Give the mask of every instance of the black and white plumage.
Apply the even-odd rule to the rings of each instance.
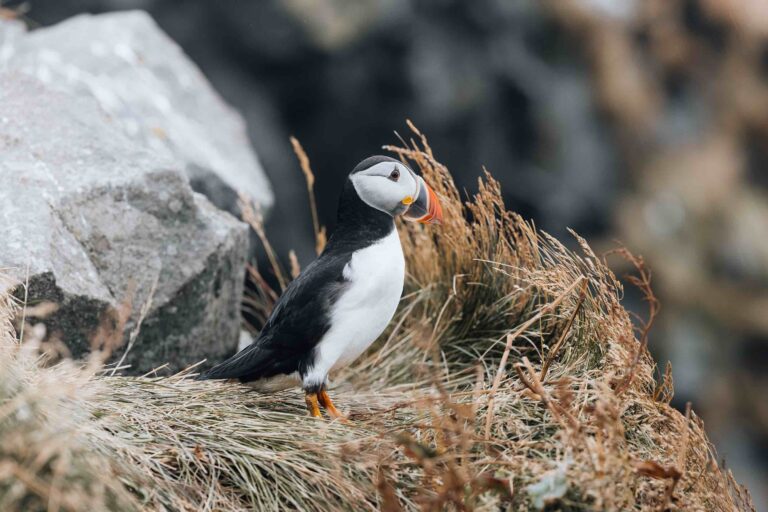
[[[235,379],[252,383],[263,390],[273,390],[300,384],[308,395],[307,403],[312,415],[320,415],[316,405],[310,404],[310,395],[321,393],[318,400],[332,412],[337,413],[325,391],[329,373],[351,362],[364,352],[383,331],[393,317],[403,289],[405,262],[394,218],[400,215],[421,222],[439,222],[442,215],[437,197],[421,178],[403,163],[385,156],[373,156],[359,163],[346,180],[339,202],[337,226],[321,255],[304,270],[287,288],[276,304],[262,331],[252,345],[200,376],[209,379]]]

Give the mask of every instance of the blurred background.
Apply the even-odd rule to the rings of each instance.
[[[337,195],[344,177],[359,160],[398,140],[392,131],[407,134],[406,117],[428,135],[436,154],[452,171],[460,187],[472,193],[484,165],[501,181],[508,206],[563,240],[569,240],[566,228],[574,228],[600,252],[613,248],[617,239],[649,263],[663,308],[650,342],[658,361],[672,361],[678,408],[691,400],[727,465],[752,492],[759,511],[768,509],[768,190],[768,6],[764,0],[274,0],[245,1],[141,0],[35,0],[26,2],[0,2],[4,8],[22,10],[30,27],[51,25],[79,13],[143,8],[187,52],[226,100],[246,117],[251,139],[275,192],[276,204],[269,217],[268,235],[283,258],[293,248],[304,265],[313,258],[312,230],[304,183],[287,137],[294,134],[303,144],[315,169],[321,222],[333,227]],[[642,315],[644,308],[628,290],[627,305]]]

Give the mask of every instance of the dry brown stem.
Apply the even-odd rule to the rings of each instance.
[[[290,139],[293,149],[299,161],[302,172],[305,178],[309,200],[316,246],[315,249],[318,255],[322,252],[327,241],[324,227],[320,225],[319,218],[317,211],[316,202],[314,191],[315,176],[311,169],[309,158],[300,143],[295,137],[291,136]]]

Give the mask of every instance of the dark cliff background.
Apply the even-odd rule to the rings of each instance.
[[[293,134],[303,143],[316,173],[321,222],[333,227],[337,194],[344,177],[358,161],[397,140],[392,130],[406,134],[405,118],[411,118],[428,136],[437,155],[452,170],[460,186],[472,192],[484,165],[501,181],[508,205],[563,240],[573,227],[600,251],[612,248],[616,239],[649,261],[663,308],[650,345],[659,361],[672,360],[678,407],[690,401],[704,418],[720,454],[755,495],[755,504],[766,506],[768,491],[768,210],[768,10],[758,0],[473,0],[316,0],[203,1],[181,0],[37,0],[2,3],[8,9],[21,9],[30,27],[50,25],[76,14],[145,8],[202,69],[218,91],[247,118],[251,139],[275,191],[276,204],[268,223],[268,234],[282,257],[294,248],[305,265],[312,258],[313,244],[304,183],[287,138]],[[644,307],[629,290],[627,299],[641,315]]]

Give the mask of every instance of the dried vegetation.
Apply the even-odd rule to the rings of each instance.
[[[620,302],[623,287],[581,238],[575,253],[503,207],[497,182],[487,173],[473,199],[463,202],[446,168],[437,162],[424,138],[413,128],[415,140],[389,149],[420,170],[441,198],[446,222],[438,231],[411,224],[400,224],[408,271],[406,292],[393,323],[375,348],[336,379],[335,400],[353,420],[348,424],[306,418],[300,392],[261,395],[236,384],[193,381],[186,376],[133,378],[105,376],[96,361],[83,369],[66,362],[44,368],[27,344],[18,345],[10,317],[19,309],[8,300],[0,307],[3,349],[0,365],[0,510],[237,510],[293,508],[303,510],[499,510],[751,510],[749,496],[717,462],[700,420],[689,409],[685,416],[669,406],[673,386],[668,372],[655,379],[656,367],[646,350],[648,325],[635,326]],[[252,268],[255,292],[246,305],[263,318],[276,294]],[[634,281],[647,296],[652,320],[657,307],[643,261],[620,251],[637,268]],[[242,209],[262,236],[258,213]],[[319,248],[324,234],[315,220]],[[309,177],[309,160],[301,159]]]

